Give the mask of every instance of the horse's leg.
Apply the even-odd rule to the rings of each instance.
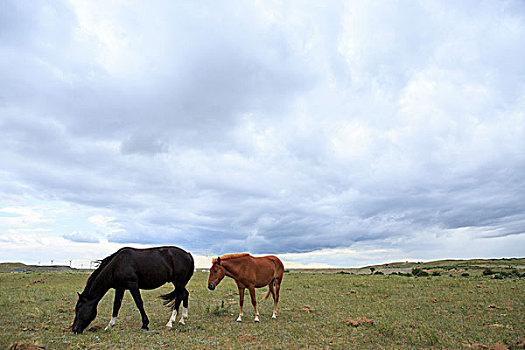
[[[185,321],[188,317],[188,301],[189,293],[185,287],[183,290],[182,303],[183,301],[182,316],[179,322],[179,323],[184,325],[185,323]]]
[[[254,322],[259,322],[259,314],[257,308],[256,298],[255,291],[255,287],[253,286],[249,286],[251,287],[248,287],[250,294],[250,295],[255,312],[255,317]]]
[[[104,331],[106,331],[110,330],[116,323],[119,310],[121,306],[122,299],[125,291],[124,289],[116,289],[115,292],[112,317],[107,326]]]
[[[274,289],[275,293],[274,298],[274,312],[272,318],[273,319],[275,319],[277,316],[277,306],[279,299],[280,283],[281,285],[282,278],[276,278],[274,284]]]
[[[148,330],[148,327],[149,321],[144,309],[143,304],[143,302],[141,296],[140,291],[137,287],[136,289],[130,289],[130,292],[134,300],[136,305],[140,312],[142,319],[142,330]]]
[[[175,307],[175,303],[174,301],[172,313],[169,320],[168,321],[166,325],[167,330],[168,329],[171,329],[173,325],[173,322],[175,322],[178,312],[178,311]],[[175,293],[177,292],[175,289],[173,293],[177,294]],[[175,301],[177,298],[178,297],[175,297]]]
[[[184,301],[183,305],[182,316],[178,323],[185,324],[185,320],[188,316],[188,300],[189,292],[185,288],[180,285],[174,285],[175,289],[174,293],[175,297],[174,305],[171,317],[166,325],[167,329],[171,329],[173,322],[175,322],[179,309],[181,301]]]
[[[244,298],[245,288],[243,287],[238,286],[239,295],[240,313],[236,321],[238,322],[242,322],[243,312],[243,308]]]
[[[272,319],[276,319],[276,310],[277,306],[276,295],[276,281],[275,279],[270,283],[269,288],[269,289],[272,295],[274,302],[274,310],[272,315]]]

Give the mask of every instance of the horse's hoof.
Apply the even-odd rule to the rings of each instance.
[[[274,319],[278,318],[274,315],[272,317],[272,319],[276,320]]]
[[[241,317],[240,319],[239,317],[236,321],[236,322],[241,323],[242,321]]]
[[[149,332],[149,329],[147,328],[141,328],[140,332]]]
[[[166,326],[166,330],[168,330],[168,331],[172,329],[172,326]]]
[[[259,319],[257,318],[255,318],[254,321],[255,323],[259,323]]]

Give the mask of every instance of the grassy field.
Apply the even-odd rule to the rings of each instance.
[[[246,293],[244,323],[235,323],[239,308],[237,290],[233,280],[226,278],[213,293],[206,288],[207,273],[197,271],[189,284],[190,296],[190,318],[184,327],[178,324],[170,332],[164,328],[170,313],[156,296],[172,289],[168,285],[153,291],[143,291],[143,297],[150,322],[150,332],[140,333],[140,317],[129,293],[125,295],[117,324],[109,333],[103,330],[110,318],[113,296],[112,290],[103,298],[99,306],[97,318],[82,335],[74,335],[67,329],[73,321],[76,292],[83,290],[88,274],[60,273],[0,274],[0,350],[16,342],[35,344],[50,349],[152,349],[158,348],[197,349],[223,348],[316,349],[409,349],[514,348],[521,348],[525,333],[525,280],[518,278],[497,279],[477,273],[463,277],[459,274],[416,278],[393,275],[358,275],[338,273],[286,273],[282,286],[278,320],[271,320],[272,302],[260,303],[261,323],[253,324],[253,309]],[[258,290],[258,301],[265,294],[267,288]]]

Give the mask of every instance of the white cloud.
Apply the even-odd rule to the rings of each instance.
[[[442,252],[461,255],[454,240],[443,237],[462,237],[467,229],[479,253],[504,255],[515,251],[492,242],[515,242],[523,233],[523,187],[525,124],[525,66],[520,58],[525,56],[525,8],[521,2],[347,2],[289,4],[276,2],[207,4],[160,2],[153,6],[133,1],[118,3],[76,1],[26,5],[15,1],[6,2],[8,17],[0,15],[0,73],[4,79],[0,91],[0,207],[8,208],[0,218],[3,242],[10,242],[16,234],[48,237],[53,234],[66,245],[75,240],[101,241],[96,246],[176,244],[204,257],[232,251],[289,254],[333,251],[325,257],[311,255],[319,263],[337,266],[416,256],[414,247],[430,242]],[[438,256],[431,248],[422,251],[429,256]],[[50,202],[58,211],[44,210]],[[41,209],[27,204],[39,201]]]
[[[93,235],[86,233],[77,231],[66,234],[62,237],[72,242],[89,243],[98,243],[99,239]]]
[[[53,222],[46,214],[43,208],[33,207],[5,207],[0,209],[0,227],[11,227],[20,228],[34,226],[45,225],[49,224]]]

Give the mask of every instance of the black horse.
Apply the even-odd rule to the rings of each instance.
[[[170,329],[177,315],[181,300],[183,304],[182,317],[180,321],[183,325],[188,315],[188,300],[189,292],[184,288],[194,273],[194,261],[192,255],[180,248],[172,246],[161,247],[144,249],[123,248],[102,260],[97,268],[88,279],[85,289],[79,296],[75,309],[75,317],[71,330],[76,334],[81,333],[96,317],[98,303],[111,287],[115,289],[115,295],[112,318],[105,330],[109,330],[116,322],[118,313],[125,290],[129,290],[142,317],[142,330],[148,330],[149,321],[143,307],[140,289],[155,289],[168,282],[174,283],[175,291],[159,296],[165,300],[165,304],[173,308],[172,314],[166,326]]]

